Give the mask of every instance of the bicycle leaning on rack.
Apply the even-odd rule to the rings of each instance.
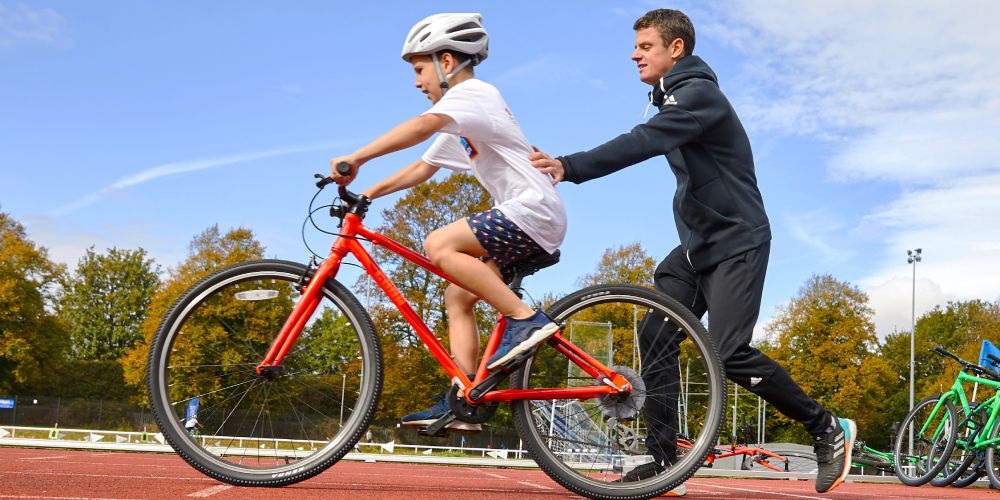
[[[347,255],[352,255],[394,306],[455,384],[447,397],[452,412],[423,430],[437,435],[452,418],[477,424],[488,421],[500,403],[510,403],[516,429],[530,455],[549,476],[571,491],[594,498],[649,498],[675,487],[693,474],[716,442],[725,408],[725,378],[718,356],[702,324],[685,307],[652,289],[626,285],[597,285],[569,294],[545,311],[562,328],[528,358],[489,373],[485,362],[498,346],[505,319],[499,316],[474,378],[470,379],[365,249],[365,240],[449,281],[449,277],[420,254],[363,225],[370,200],[339,187],[339,200],[315,210],[311,201],[308,218],[326,206],[340,224],[328,257],[317,266],[273,259],[240,263],[212,273],[182,294],[162,320],[151,346],[148,364],[148,386],[153,412],[167,442],[192,466],[215,479],[242,486],[282,486],[313,477],[343,458],[363,435],[371,421],[381,393],[384,362],[380,340],[367,310],[336,277]],[[693,436],[693,449],[660,474],[634,482],[622,481],[629,469],[649,458],[645,437],[650,425]],[[183,431],[186,402],[200,397],[201,436],[194,438]],[[661,387],[647,387],[643,376],[651,369],[668,369],[681,378]],[[666,422],[646,422],[643,407],[660,403],[679,410]],[[661,345],[662,359],[642,359],[640,345]],[[522,278],[538,268],[521,268],[510,286],[518,292]],[[318,174],[320,190],[333,180]]]
[[[897,476],[905,485],[918,486],[930,482],[938,486],[953,484],[964,486],[972,483],[985,472],[993,488],[1000,488],[1000,457],[997,452],[1000,447],[1000,392],[979,403],[971,403],[966,395],[965,384],[971,383],[996,389],[1000,388],[1000,373],[990,368],[969,362],[939,346],[931,351],[957,362],[962,366],[951,389],[940,396],[931,396],[917,403],[905,419],[896,436],[894,454]],[[1000,366],[1000,358],[989,354],[989,361]]]
[[[880,472],[891,474],[895,474],[894,458],[891,452],[884,452],[868,447],[864,441],[856,440],[854,446],[852,457],[852,467],[857,467],[862,468],[867,467],[871,467]]]

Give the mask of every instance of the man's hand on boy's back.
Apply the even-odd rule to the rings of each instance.
[[[532,146],[535,151],[528,158],[533,166],[549,176],[553,185],[555,185],[564,179],[565,172],[563,164],[558,159],[554,159],[547,154],[541,151],[536,147]]]
[[[351,183],[357,174],[360,163],[353,155],[346,155],[344,156],[336,157],[330,160],[331,176],[338,185],[345,186]],[[350,173],[347,175],[341,175],[337,170],[337,165],[343,162],[351,165]]]

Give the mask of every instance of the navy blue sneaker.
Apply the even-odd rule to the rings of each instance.
[[[450,408],[445,397],[439,394],[431,398],[436,401],[434,405],[428,409],[418,412],[406,415],[401,420],[402,424],[406,426],[416,426],[425,427],[433,423],[448,413]],[[445,429],[456,431],[474,433],[482,430],[482,425],[469,423],[456,419],[445,425]]]
[[[537,345],[550,337],[558,331],[559,327],[540,311],[536,311],[532,317],[521,320],[506,318],[506,326],[497,350],[488,361],[487,369],[493,370],[521,354],[532,349]]]

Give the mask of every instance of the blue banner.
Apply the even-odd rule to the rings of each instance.
[[[988,354],[991,354],[1000,359],[1000,349],[989,341],[984,339],[982,345],[979,363],[982,366],[990,368],[994,370],[1000,370],[1000,364],[989,359]]]
[[[15,406],[15,400],[10,398],[0,398],[0,409],[13,409]]]
[[[187,406],[185,420],[189,420],[193,418],[196,418],[200,402],[200,397],[195,397],[189,401]]]

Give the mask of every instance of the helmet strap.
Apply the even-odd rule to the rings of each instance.
[[[449,87],[449,85],[447,80],[450,75],[447,76],[443,73],[437,53],[433,53],[432,56],[433,65],[439,80],[442,93],[442,97],[444,95]]]
[[[472,61],[468,59],[459,64],[454,70],[446,75],[443,73],[437,53],[432,53],[432,59],[439,81],[443,96],[449,87],[448,81],[456,74],[466,67],[470,65]]]

